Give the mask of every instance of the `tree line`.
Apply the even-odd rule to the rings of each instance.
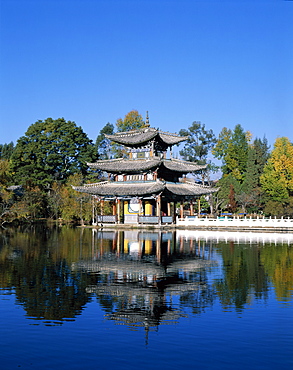
[[[61,219],[67,222],[89,222],[91,218],[91,196],[73,191],[72,186],[104,180],[105,173],[88,169],[87,163],[102,159],[111,159],[127,155],[124,148],[108,140],[105,135],[144,127],[145,123],[138,111],[132,110],[113,124],[109,122],[101,128],[95,142],[91,141],[82,128],[72,121],[67,121],[63,118],[40,120],[29,126],[24,135],[18,139],[15,146],[13,142],[0,145],[0,216],[1,222],[19,221],[43,218]],[[216,138],[212,129],[207,129],[203,123],[195,121],[188,128],[179,130],[178,135],[188,136],[188,140],[179,147],[179,154],[182,159],[207,165],[206,169],[192,175],[197,182],[218,187],[219,191],[212,196],[201,198],[202,209],[207,213],[218,214],[223,212],[249,214],[255,213],[267,216],[293,217],[293,145],[287,137],[276,138],[273,148],[270,148],[266,138],[252,138],[251,132],[245,131],[239,123],[232,129],[224,127]],[[216,174],[219,179],[213,180]]]

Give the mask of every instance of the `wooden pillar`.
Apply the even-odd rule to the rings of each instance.
[[[104,199],[101,199],[100,203],[101,211],[101,216],[105,215],[104,214]]]
[[[120,231],[118,231],[117,236],[117,250],[119,256],[120,254],[121,249],[120,242]]]
[[[157,196],[156,207],[156,214],[159,218],[161,215],[161,196],[159,195]]]
[[[120,224],[120,218],[121,206],[121,202],[119,198],[117,201],[117,223]]]
[[[96,225],[96,221],[95,206],[95,199],[93,195],[92,197],[92,224],[93,226]]]
[[[113,201],[112,214],[115,215],[117,214],[117,208],[116,204],[117,200],[116,199]]]
[[[181,201],[180,204],[180,218],[183,218],[184,217],[183,206],[183,201]]]
[[[201,209],[201,205],[200,198],[198,198],[198,217],[200,217]]]
[[[171,216],[171,205],[169,201],[167,203],[167,216]]]
[[[177,218],[176,209],[176,202],[173,202],[173,221],[176,222],[176,216]]]
[[[191,199],[190,204],[190,216],[193,216],[194,214],[193,202]]]

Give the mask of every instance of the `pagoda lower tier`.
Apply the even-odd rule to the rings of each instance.
[[[217,191],[219,189],[214,189],[188,181],[176,182],[172,182],[157,180],[155,181],[107,181],[90,184],[86,184],[82,186],[72,186],[76,191],[91,194],[95,200],[101,204],[101,211],[99,215],[93,216],[93,223],[115,223],[138,224],[136,223],[148,224],[174,223],[176,218],[176,205],[179,201],[180,205],[178,216],[183,217],[183,204],[189,201],[190,207],[190,215],[194,214],[194,202],[203,195],[207,195]],[[104,200],[111,202],[113,211],[111,215],[103,215],[103,208]]]

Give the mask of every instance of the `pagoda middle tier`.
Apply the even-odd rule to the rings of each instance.
[[[149,179],[153,179],[154,173],[156,178],[163,179],[170,181],[177,181],[184,174],[195,172],[206,168],[206,165],[199,165],[193,162],[189,162],[176,159],[168,159],[156,157],[145,159],[126,159],[122,158],[109,160],[101,160],[94,163],[88,163],[89,167],[95,170],[100,170],[115,175],[145,174]]]

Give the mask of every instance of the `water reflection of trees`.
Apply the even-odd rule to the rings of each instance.
[[[83,307],[89,301],[90,296],[86,291],[86,287],[90,282],[88,277],[79,273],[72,273],[70,267],[65,259],[56,259],[56,247],[58,239],[58,229],[53,229],[43,228],[30,228],[15,230],[12,234],[10,230],[2,234],[2,245],[0,251],[0,265],[1,287],[8,289],[13,289],[16,296],[16,302],[22,305],[26,311],[28,317],[45,320],[60,320],[73,318],[77,315],[81,313]],[[49,247],[54,244],[54,248]]]
[[[81,313],[87,302],[95,297],[108,319],[133,329],[157,330],[159,325],[172,324],[189,314],[200,314],[213,305],[218,298],[223,308],[243,310],[252,298],[266,300],[271,284],[275,287],[277,298],[283,301],[292,299],[293,283],[293,251],[289,244],[258,243],[249,245],[239,242],[184,237],[180,233],[160,231],[156,232],[132,230],[127,232],[117,231],[98,232],[87,229],[50,228],[44,227],[37,228],[6,230],[1,233],[0,256],[0,287],[15,290],[17,302],[23,306],[29,317],[44,320],[61,320],[73,318]],[[222,261],[223,267],[217,278],[208,275],[215,263],[215,259]]]
[[[223,278],[215,280],[215,287],[223,308],[234,307],[238,310],[242,310],[246,304],[251,303],[252,298],[259,300],[267,300],[271,285],[274,286],[277,299],[283,301],[292,299],[293,283],[293,265],[292,263],[293,253],[291,245],[266,243],[249,245],[230,241],[229,243],[217,243],[217,249],[223,258]]]
[[[217,248],[221,253],[223,260],[223,278],[215,281],[215,286],[222,305],[225,308],[233,306],[238,310],[242,310],[249,301],[252,295],[256,298],[266,299],[269,288],[268,278],[260,259],[260,249],[256,247],[252,248],[247,248],[242,244],[236,244],[230,240],[229,244],[219,243]]]

